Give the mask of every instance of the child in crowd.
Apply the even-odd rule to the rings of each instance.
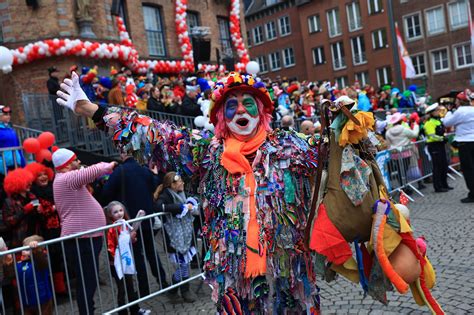
[[[164,176],[163,183],[157,189],[155,196],[157,199],[157,207],[159,212],[169,212],[172,216],[165,216],[164,225],[166,232],[166,247],[172,262],[176,264],[177,268],[172,277],[173,284],[181,281],[186,280],[189,276],[189,264],[196,252],[194,244],[193,229],[194,216],[199,214],[198,202],[192,197],[187,198],[184,192],[184,183],[181,177],[175,172],[169,172]],[[180,286],[181,295],[185,302],[191,303],[196,300],[189,288],[189,282]],[[171,294],[176,292],[171,291]]]
[[[21,298],[20,302],[23,306],[24,315],[42,314],[47,315],[53,314],[53,304],[52,299],[53,295],[52,288],[50,281],[50,274],[48,266],[48,258],[44,249],[38,247],[38,243],[44,241],[43,237],[35,235],[23,239],[23,246],[29,246],[32,250],[22,250],[21,259],[16,262],[16,273],[18,277],[16,282],[19,287]],[[9,277],[15,278],[14,262],[12,254],[4,257],[5,274]],[[33,259],[31,259],[31,252],[33,255]]]
[[[130,227],[130,237],[133,242],[136,241],[136,232],[124,221],[129,219],[123,204],[117,201],[111,201],[105,208],[106,216],[110,224],[120,222],[124,223],[122,226],[110,228],[107,233],[107,246],[112,274],[115,280],[117,287],[117,298],[119,306],[126,304],[125,298],[127,294],[129,302],[139,299],[134,287],[133,275],[128,274],[124,274],[122,279],[118,274],[114,266],[114,262],[117,248],[119,244],[119,236],[123,228],[127,228]],[[150,314],[151,310],[141,309],[137,303],[129,308],[130,314]],[[128,311],[126,309],[119,312],[119,315],[127,315]]]

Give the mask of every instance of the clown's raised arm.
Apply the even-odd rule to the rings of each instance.
[[[122,108],[99,105],[91,103],[80,86],[78,75],[74,72],[71,79],[65,79],[61,86],[62,90],[57,92],[58,98],[57,103],[72,110],[75,114],[91,118],[98,128],[111,134],[113,143],[122,151],[134,154],[140,161],[145,162],[152,160],[163,169],[171,168],[187,176],[191,175],[197,170],[201,156],[205,151],[213,136],[206,131],[197,131],[174,125],[172,122],[155,120],[145,115],[141,115],[135,111]]]

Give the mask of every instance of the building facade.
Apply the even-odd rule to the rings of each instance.
[[[413,84],[426,88],[431,95],[436,97],[449,93],[451,89],[460,90],[470,85],[472,61],[468,23],[468,0],[453,0],[449,1],[437,0],[418,1],[400,0],[326,0],[322,1],[306,0],[253,0],[246,12],[247,35],[249,39],[249,49],[251,58],[259,63],[262,70],[262,75],[274,78],[278,76],[296,77],[300,80],[331,80],[341,86],[352,84],[356,81],[363,85],[367,83],[379,88],[385,84],[397,85],[401,88]],[[412,58],[417,74],[415,78],[401,81],[395,32],[395,23],[397,23],[409,53]],[[286,16],[290,22],[292,35],[287,38],[280,33],[280,19]],[[286,67],[284,50],[292,46],[293,56],[291,65]]]
[[[296,77],[301,80],[331,80],[341,86],[352,84],[357,80],[362,84],[372,84],[378,86],[392,82],[393,57],[392,44],[386,1],[378,0],[354,1],[339,1],[335,0],[317,1],[299,0],[301,1],[253,1],[246,12],[247,36],[254,40],[249,47],[250,54],[253,59],[260,63],[263,73],[271,77],[281,76]],[[291,22],[292,36],[286,39],[281,35],[279,26],[275,41],[269,36],[272,23],[280,25],[280,19],[287,16]],[[294,56],[291,67],[285,67],[285,47],[293,47]],[[272,64],[281,64],[281,67],[272,67]],[[254,44],[256,38],[260,39],[258,45]],[[279,55],[275,56],[274,51],[278,51]],[[280,61],[274,61],[279,57]]]
[[[118,43],[120,39],[115,20],[111,13],[113,7],[123,19],[132,41],[142,60],[168,60],[183,59],[176,31],[175,10],[175,1],[163,0],[107,0],[93,1],[77,0],[73,1],[59,0],[23,1],[25,0],[0,0],[0,45],[13,49],[41,40],[57,38],[79,39],[105,43]],[[97,64],[102,74],[107,74],[111,66],[121,67],[114,60],[90,58],[66,57],[52,57],[15,67],[10,74],[0,74],[0,104],[10,104],[18,114],[13,115],[17,123],[23,119],[21,102],[23,93],[47,93],[46,82],[48,75],[47,69],[52,66],[56,66],[62,75],[66,75],[71,65],[78,65],[80,70],[83,66],[91,67]],[[188,0],[186,22],[189,29],[195,26],[204,26],[210,29],[210,63],[217,63],[218,56],[222,59],[227,56],[232,57],[235,52],[232,47],[229,25],[229,0]],[[80,25],[79,3],[88,3],[90,7],[90,28],[95,38],[85,38]],[[245,24],[241,23],[242,32],[245,37]],[[26,2],[36,4],[29,7]],[[241,16],[243,16],[243,5],[241,5]]]
[[[274,78],[278,76],[301,79],[306,77],[306,70],[304,61],[304,52],[301,45],[303,41],[299,14],[296,0],[285,1],[263,0],[252,1],[245,13],[245,20],[247,31],[247,45],[251,58],[259,63],[262,76],[269,76]]]
[[[330,80],[342,87],[358,81],[361,85],[370,84],[376,86],[382,86],[393,81],[392,71],[394,67],[393,60],[392,40],[390,34],[390,26],[387,11],[387,2],[380,0],[352,1],[309,1],[299,6],[300,18],[303,40],[302,46],[305,53],[305,60],[307,72],[307,78],[311,80]]]
[[[463,90],[472,84],[473,60],[470,40],[469,23],[469,13],[472,17],[472,11],[469,10],[468,0],[456,0],[452,1],[434,0],[418,1],[396,0],[394,4],[394,10],[397,14],[395,19],[406,44],[407,50],[413,62],[416,74],[415,78],[407,80],[407,84],[425,85],[428,91],[435,97],[446,95],[452,90]],[[471,7],[474,2],[471,0]]]

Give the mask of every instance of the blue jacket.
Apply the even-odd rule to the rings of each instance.
[[[18,275],[18,284],[20,289],[23,305],[27,307],[33,307],[38,305],[37,296],[35,286],[35,279],[34,275],[33,266],[30,260],[27,260],[16,263]],[[52,288],[50,282],[50,277],[49,270],[50,269],[46,268],[39,270],[37,265],[35,265],[36,271],[36,281],[38,292],[40,305],[48,301],[52,298]]]
[[[135,218],[139,210],[144,209],[147,215],[155,212],[154,209],[153,194],[163,179],[159,176],[154,174],[146,167],[142,166],[133,158],[129,158],[114,170],[105,184],[102,191],[103,201],[108,202],[116,200],[122,202],[126,207],[130,219]],[[149,226],[142,224],[142,228],[149,228]]]
[[[15,147],[20,146],[19,140],[14,129],[12,128],[10,124],[6,125],[0,122],[0,148],[4,148]],[[0,152],[0,173],[5,175],[3,156],[5,156],[5,159],[7,168],[15,166],[15,162],[13,154],[13,151],[9,150],[10,151],[3,151],[6,152],[2,155]],[[25,161],[22,150],[17,150],[15,153],[17,162],[19,166],[24,167],[25,165]]]

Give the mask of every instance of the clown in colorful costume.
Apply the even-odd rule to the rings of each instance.
[[[306,222],[311,192],[309,178],[316,168],[317,154],[314,139],[309,139],[294,132],[272,131],[269,125],[273,108],[271,100],[263,84],[254,80],[252,76],[231,73],[225,82],[217,83],[212,96],[213,104],[210,111],[211,122],[215,125],[216,135],[211,139],[206,132],[196,134],[167,122],[160,122],[134,112],[130,113],[98,107],[86,113],[96,121],[114,130],[113,140],[124,150],[139,151],[147,159],[152,156],[161,163],[177,169],[179,173],[199,177],[199,191],[203,201],[206,223],[204,234],[210,247],[205,258],[206,277],[213,288],[213,297],[220,313],[281,313],[291,309],[299,313],[317,310],[319,306],[315,275],[312,271],[314,256],[303,248],[303,233]],[[79,89],[74,90],[73,83],[68,87],[65,82],[62,87],[71,95],[76,92],[85,100]],[[70,107],[80,115],[85,106]]]
[[[58,91],[58,103],[84,116],[91,117],[100,128],[113,130],[113,139],[121,150],[134,152],[146,161],[152,158],[164,167],[172,167],[180,173],[199,180],[199,191],[207,220],[203,233],[210,248],[205,257],[205,270],[213,291],[212,297],[216,302],[219,314],[315,313],[319,310],[318,290],[314,273],[329,268],[357,282],[364,280],[363,273],[370,270],[354,267],[355,260],[347,242],[361,243],[369,240],[371,232],[379,237],[375,251],[381,258],[380,267],[377,261],[371,265],[378,279],[383,280],[387,271],[406,293],[404,282],[398,281],[394,274],[411,266],[402,263],[402,268],[392,268],[392,259],[384,259],[388,244],[384,239],[384,231],[391,231],[382,219],[381,229],[372,229],[372,206],[379,197],[378,186],[370,187],[370,197],[367,193],[367,183],[377,183],[367,168],[372,167],[375,176],[379,168],[356,157],[356,152],[363,152],[367,141],[367,131],[373,123],[373,117],[368,113],[359,112],[349,121],[336,113],[332,127],[337,136],[327,134],[324,140],[330,142],[334,161],[329,163],[329,179],[325,193],[314,223],[308,221],[310,210],[311,192],[310,177],[318,171],[318,147],[323,141],[307,138],[292,131],[271,131],[269,124],[272,104],[264,85],[250,76],[231,73],[229,77],[216,84],[213,94],[210,118],[215,127],[215,137],[205,131],[197,132],[175,126],[168,122],[159,122],[149,117],[112,108],[100,107],[90,102],[75,81],[75,76],[60,85],[65,92]],[[359,266],[369,263],[374,251],[356,250]],[[355,175],[360,178],[356,195],[343,183],[353,181]],[[424,283],[420,303],[434,305]],[[372,289],[370,278],[367,291],[384,294],[390,288],[386,284],[379,289]],[[338,207],[338,201],[353,203],[354,207]],[[389,220],[395,226],[404,220],[398,216]],[[411,236],[406,234],[408,244],[416,251],[411,242]],[[394,232],[398,235],[408,231],[400,229]],[[308,246],[319,254],[308,252]],[[345,113],[349,111],[343,106],[339,106]],[[311,205],[311,215],[317,208]],[[312,229],[310,241],[307,234]],[[422,277],[417,273],[414,278]]]

